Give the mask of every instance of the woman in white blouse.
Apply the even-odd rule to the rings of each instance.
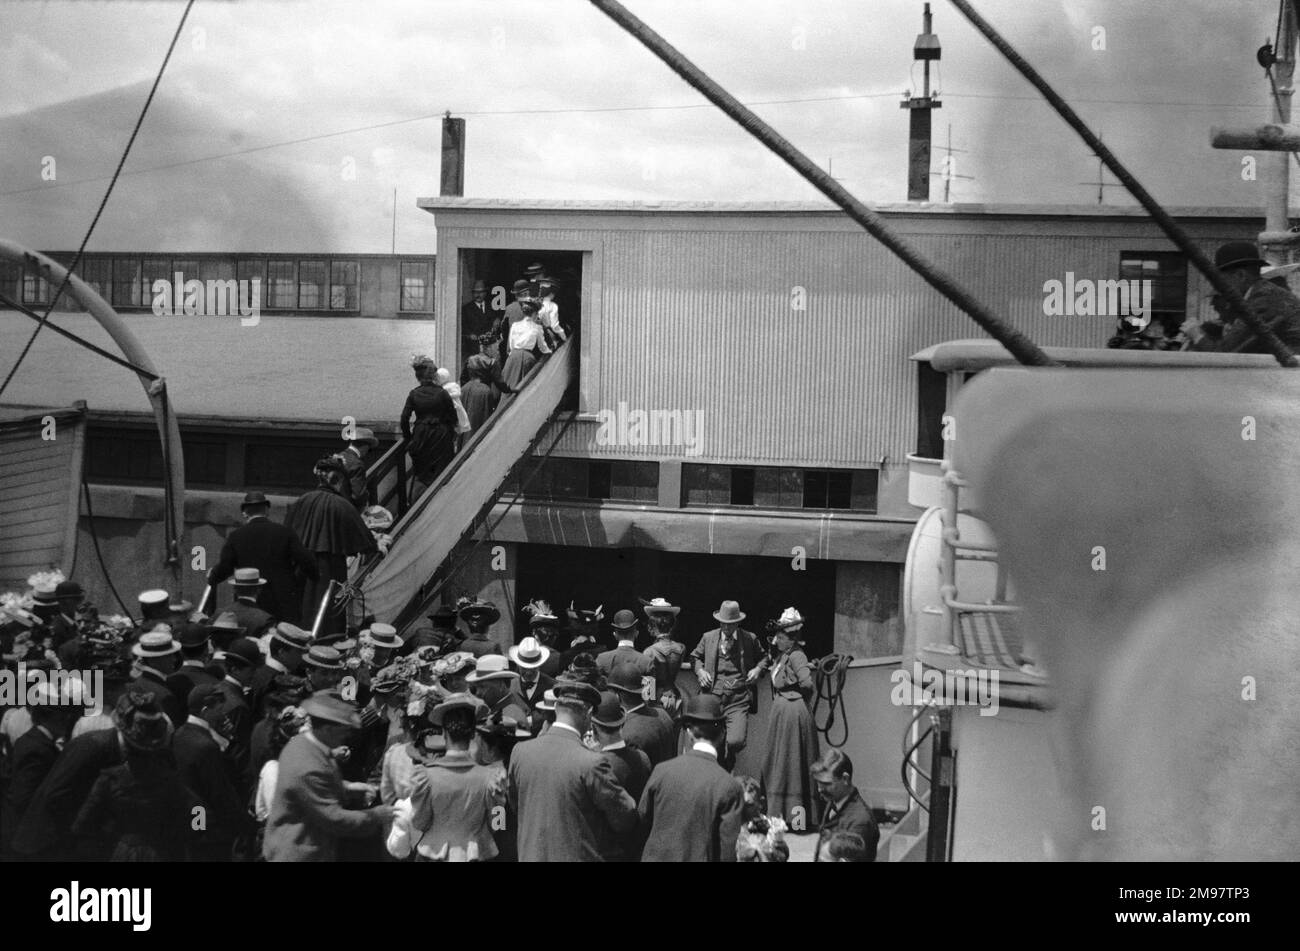
[[[541,354],[548,354],[552,351],[546,341],[539,315],[539,306],[536,300],[525,299],[521,303],[525,318],[516,322],[510,328],[506,361],[502,370],[502,377],[512,389],[518,389],[522,381],[538,360]]]

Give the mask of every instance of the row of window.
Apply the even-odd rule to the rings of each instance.
[[[878,470],[861,470],[683,464],[681,506],[729,506],[771,509],[838,510],[873,513],[877,510]],[[554,501],[579,499],[623,501],[658,504],[659,463],[655,462],[623,460],[608,461],[551,457],[531,460],[507,485],[504,495],[508,498],[518,493],[522,479],[525,498]]]
[[[152,306],[154,281],[162,279],[172,282],[179,271],[183,280],[260,280],[262,308],[272,310],[358,311],[359,307],[359,261],[326,259],[292,260],[257,258],[215,259],[194,259],[114,255],[86,258],[78,265],[78,275],[115,308],[144,308]],[[399,307],[402,312],[427,312],[432,310],[433,261],[400,261],[399,266],[400,296]],[[14,297],[21,274],[21,302],[28,305],[48,305],[53,290],[46,280],[13,264],[0,265],[0,291]]]

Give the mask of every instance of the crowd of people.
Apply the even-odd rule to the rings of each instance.
[[[229,578],[237,596],[231,608],[211,618],[155,589],[138,596],[139,619],[101,618],[75,582],[39,583],[23,598],[7,598],[0,638],[6,664],[40,684],[22,694],[0,722],[3,804],[0,849],[6,859],[150,861],[786,861],[790,832],[818,833],[818,861],[873,861],[880,832],[854,784],[852,762],[837,748],[820,755],[808,707],[813,678],[801,644],[804,618],[792,607],[768,623],[764,638],[745,630],[739,604],[725,601],[714,614],[716,624],[689,653],[676,635],[680,608],[659,597],[605,619],[603,609],[568,609],[566,624],[543,600],[528,604],[525,636],[506,648],[488,633],[501,614],[492,603],[467,598],[439,608],[407,636],[370,617],[360,631],[320,636],[273,615],[279,596],[255,568],[236,567]],[[753,776],[734,775],[762,680],[772,694],[764,764]]]

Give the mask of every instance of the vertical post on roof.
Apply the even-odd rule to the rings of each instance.
[[[447,111],[442,124],[442,143],[440,195],[459,197],[464,195],[465,140],[466,122],[465,118],[454,118]]]
[[[1266,210],[1265,235],[1261,236],[1261,255],[1275,265],[1289,263],[1289,249],[1287,245],[1267,240],[1267,236],[1289,232],[1289,181],[1291,153],[1280,151],[1264,157],[1270,168]],[[1297,33],[1296,11],[1293,0],[1282,0],[1280,30],[1274,65],[1277,123],[1284,125],[1290,123],[1296,55]]]
[[[52,285],[59,286],[66,280],[67,293],[83,307],[110,335],[128,361],[158,378],[152,381],[141,379],[156,419],[163,451],[164,469],[164,561],[170,570],[177,600],[184,597],[181,554],[184,550],[184,466],[181,437],[175,412],[169,401],[165,379],[158,373],[147,353],[114,309],[97,293],[77,276],[69,276],[66,268],[42,254],[24,248],[13,242],[0,239],[0,260],[7,260],[37,274]]]

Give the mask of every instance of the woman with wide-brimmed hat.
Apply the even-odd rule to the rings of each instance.
[[[762,773],[772,814],[783,818],[792,829],[803,831],[810,829],[816,794],[810,771],[819,754],[817,733],[808,704],[814,689],[812,668],[802,648],[804,619],[797,609],[789,607],[769,626],[776,655],[769,663],[773,698],[767,734],[767,746]]]
[[[203,805],[202,800],[182,782],[171,755],[172,723],[153,695],[131,687],[120,699],[113,718],[125,748],[125,763],[102,771],[73,824],[73,834],[84,841],[97,843],[103,857],[113,861],[149,862],[186,860],[195,835],[192,824],[195,809]]]
[[[396,803],[393,826],[386,843],[393,857],[406,858],[414,852],[417,860],[461,862],[490,860],[498,854],[491,827],[494,810],[504,804],[504,795],[491,769],[478,764],[469,749],[477,724],[487,718],[487,706],[468,694],[449,696],[429,712],[430,723],[442,729],[447,745],[446,751],[415,772],[410,797]]]

